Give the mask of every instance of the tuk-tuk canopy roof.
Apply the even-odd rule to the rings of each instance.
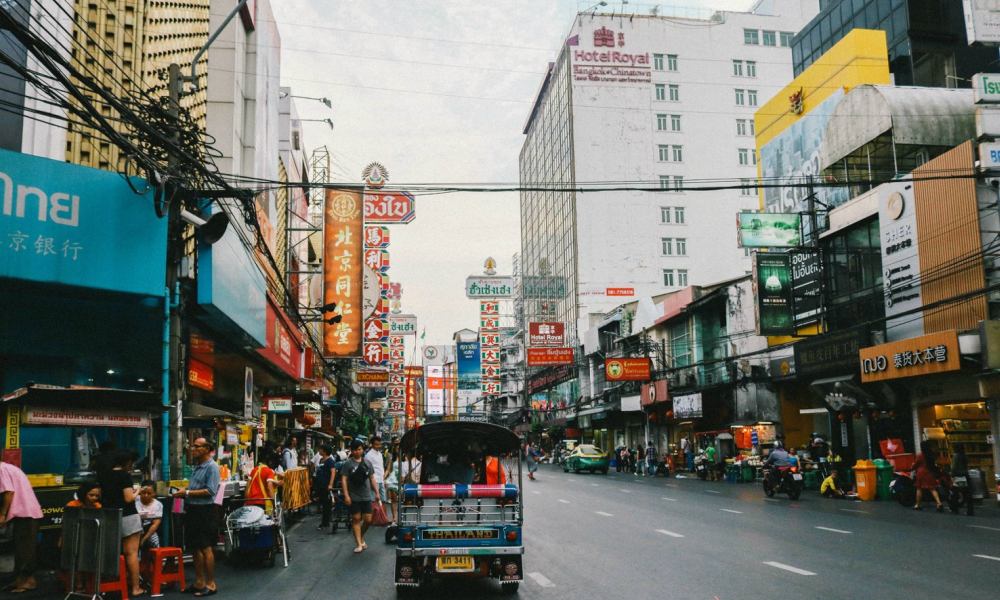
[[[400,446],[401,452],[419,455],[428,452],[443,454],[456,447],[462,447],[492,455],[518,451],[520,447],[520,438],[511,430],[498,425],[468,421],[430,423],[409,431],[401,438]]]

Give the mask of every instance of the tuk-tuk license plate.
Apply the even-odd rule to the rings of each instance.
[[[462,572],[470,572],[475,570],[475,564],[472,556],[443,556],[437,558],[437,571]]]

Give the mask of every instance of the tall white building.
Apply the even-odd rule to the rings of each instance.
[[[680,18],[656,14],[621,16],[588,12],[578,14],[556,61],[550,64],[524,128],[526,137],[520,156],[520,184],[531,189],[521,194],[523,286],[526,318],[530,321],[563,321],[572,340],[579,321],[589,313],[603,312],[629,301],[695,285],[703,285],[742,275],[751,270],[750,256],[737,246],[735,215],[741,210],[758,209],[757,190],[694,191],[689,188],[725,184],[752,183],[757,176],[753,113],[793,78],[790,38],[819,11],[817,0],[762,0],[751,13],[705,12],[701,18]],[[568,191],[564,190],[657,185],[662,191]]]

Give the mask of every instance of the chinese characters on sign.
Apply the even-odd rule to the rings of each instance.
[[[863,349],[859,352],[862,382],[870,382],[956,370],[960,369],[960,362],[957,331],[950,330]]]
[[[341,316],[338,323],[324,324],[323,347],[325,357],[360,357],[362,350],[362,229],[361,190],[335,190],[329,189],[326,194],[324,213],[324,304],[336,303],[335,311],[325,314],[326,318]]]
[[[500,352],[499,345],[499,302],[495,300],[480,300],[480,347],[481,391],[483,396],[494,396],[500,394],[500,363],[499,358]]]

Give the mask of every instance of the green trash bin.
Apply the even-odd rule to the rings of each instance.
[[[742,483],[751,483],[754,481],[754,477],[753,468],[749,466],[743,466],[741,470]]]
[[[803,474],[803,488],[807,490],[818,490],[820,486],[820,482],[818,476],[818,471],[805,471]]]
[[[893,467],[886,459],[877,459],[873,461],[877,470],[877,481],[876,498],[879,500],[891,500],[891,484],[893,477]]]

